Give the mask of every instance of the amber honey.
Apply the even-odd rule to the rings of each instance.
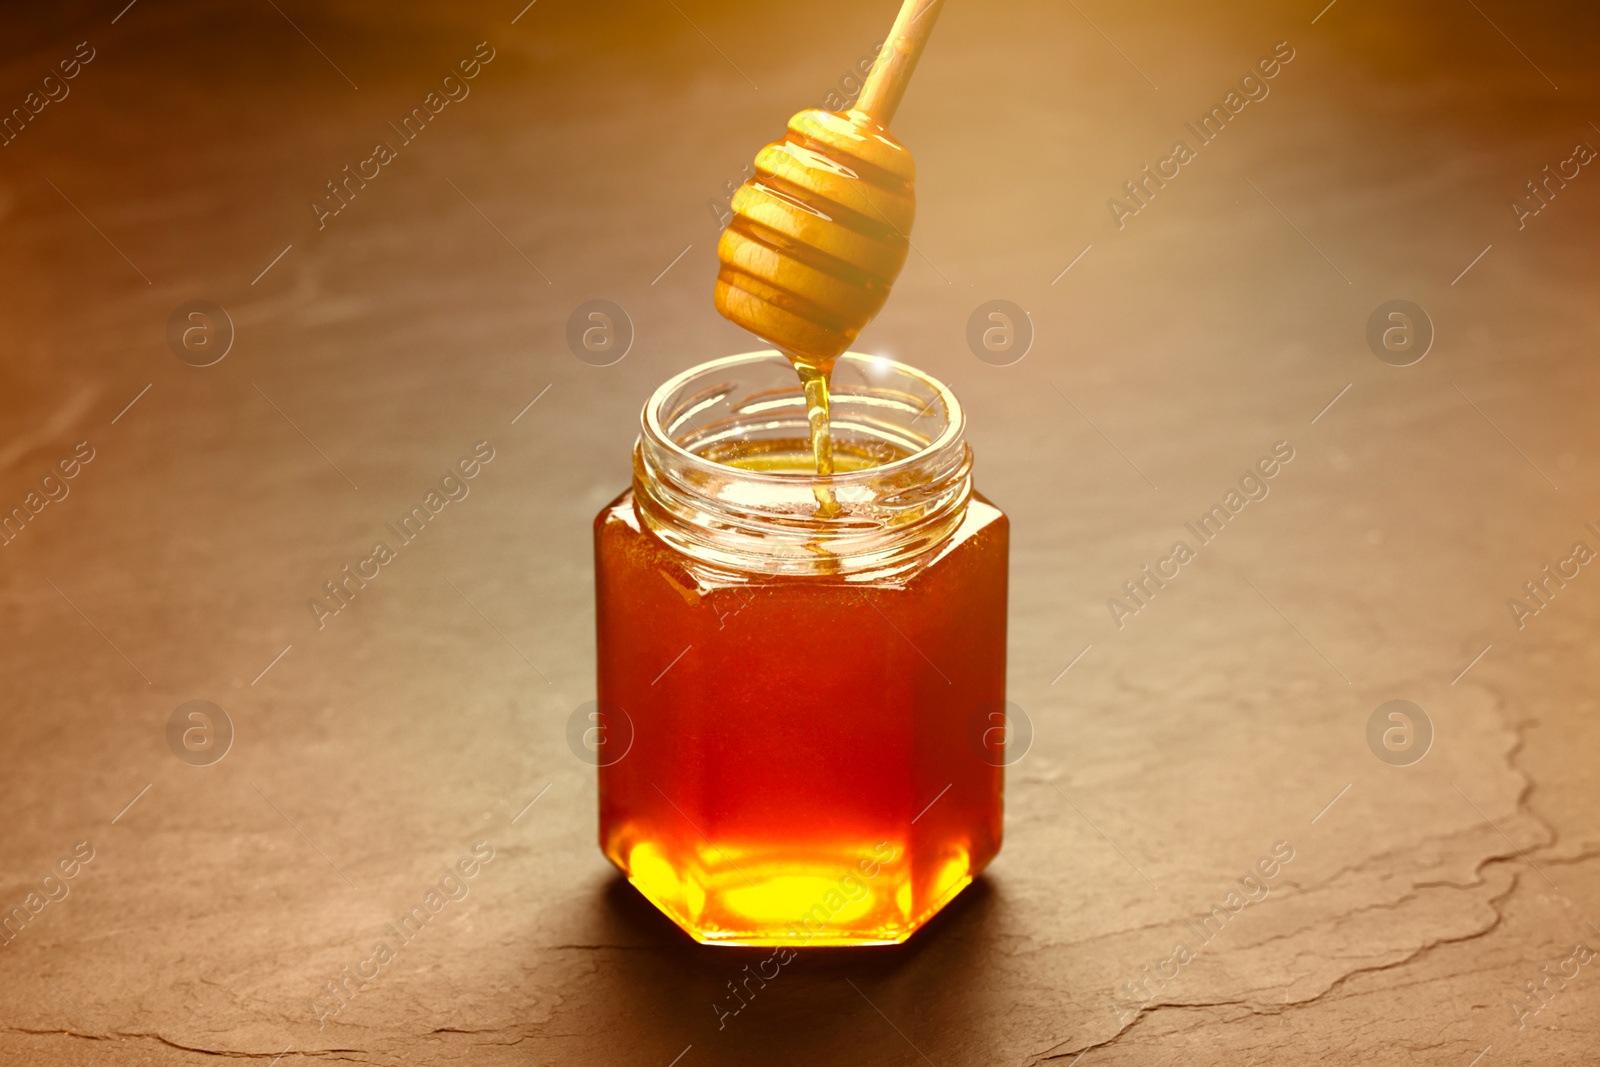
[[[960,412],[949,392],[908,367],[846,354],[839,367],[861,379],[834,387],[835,474],[818,477],[807,432],[807,402],[790,366],[770,352],[723,360],[680,376],[653,397],[635,460],[635,484],[602,511],[595,522],[599,704],[629,743],[624,756],[600,768],[600,840],[605,853],[657,907],[699,941],[736,944],[869,944],[901,941],[980,873],[1001,846],[1002,769],[974,740],[973,724],[1004,700],[1008,523],[1003,513],[971,490],[969,453],[960,438]],[[838,501],[834,514],[817,508],[819,486]]]

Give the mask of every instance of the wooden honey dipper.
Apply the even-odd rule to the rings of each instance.
[[[855,105],[843,112],[808,109],[790,119],[784,139],[764,147],[755,159],[756,174],[736,191],[731,202],[733,216],[718,245],[720,271],[714,289],[718,312],[781,350],[795,366],[804,385],[816,472],[827,476],[833,469],[828,419],[828,380],[835,362],[882,307],[906,259],[914,213],[914,160],[888,129],[944,0],[905,0]]]

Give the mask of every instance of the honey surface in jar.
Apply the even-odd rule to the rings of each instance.
[[[974,717],[1002,705],[1004,690],[1008,520],[975,493],[954,532],[914,566],[880,582],[821,576],[710,576],[662,541],[641,518],[631,489],[602,511],[595,522],[600,699],[618,729],[625,712],[631,739],[625,757],[600,769],[601,846],[653,904],[699,941],[749,945],[898,943],[972,880],[999,850],[1003,770],[974,744]],[[811,450],[799,439],[740,466],[804,470]],[[841,456],[841,467],[871,463]]]

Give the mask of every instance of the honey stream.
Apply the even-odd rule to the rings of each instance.
[[[790,355],[791,360],[801,381],[806,402],[811,448],[816,474],[821,478],[830,478],[834,472],[834,463],[831,424],[830,382],[831,366],[824,366]],[[818,506],[818,516],[826,518],[838,515],[842,511],[830,485],[819,482],[813,490]]]

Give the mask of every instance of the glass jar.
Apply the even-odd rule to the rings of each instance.
[[[701,942],[748,945],[835,945],[900,943],[972,881],[1000,849],[1004,759],[993,748],[1004,705],[1009,521],[973,489],[961,407],[947,386],[908,365],[848,352],[834,371],[832,421],[837,473],[817,476],[808,440],[805,399],[791,364],[767,350],[708,362],[663,383],[644,408],[631,488],[600,512],[595,523],[599,714],[617,756],[599,762],[601,848],[639,890],[676,923]]]

